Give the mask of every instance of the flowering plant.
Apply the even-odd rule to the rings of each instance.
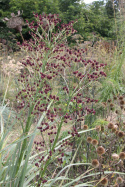
[[[61,22],[57,15],[42,15],[34,14],[36,21],[30,23],[26,21],[31,31],[32,40],[26,41],[20,46],[23,51],[28,54],[22,61],[21,75],[18,79],[19,85],[19,91],[16,97],[19,103],[18,108],[19,113],[17,116],[18,120],[21,124],[23,133],[22,133],[20,138],[12,143],[8,158],[5,161],[5,155],[1,156],[2,170],[1,181],[2,187],[6,183],[11,184],[11,186],[18,186],[22,187],[27,186],[64,186],[80,185],[87,186],[93,186],[91,184],[107,186],[110,178],[113,184],[111,174],[124,174],[122,173],[113,171],[115,165],[119,163],[118,158],[124,160],[125,156],[124,150],[119,153],[121,154],[111,154],[111,148],[117,150],[116,145],[116,141],[113,142],[113,138],[116,133],[122,142],[124,137],[123,126],[117,133],[116,125],[109,123],[105,123],[106,127],[99,125],[96,127],[91,124],[85,124],[85,118],[89,116],[92,118],[96,114],[95,106],[98,102],[97,98],[99,94],[97,88],[97,84],[101,79],[106,77],[105,71],[103,71],[106,64],[100,63],[93,59],[85,60],[85,50],[78,48],[73,49],[69,47],[67,42],[67,38],[77,32],[73,28],[73,22],[66,24],[61,24]],[[65,137],[62,137],[62,133],[64,128],[68,129]],[[116,183],[123,182],[122,177],[117,177]],[[124,107],[124,101],[120,99],[121,111]],[[112,136],[105,136],[109,132],[114,133]],[[110,102],[110,110],[115,106]],[[79,169],[78,176],[77,175],[76,169]],[[6,136],[7,132],[3,137],[2,142]],[[108,149],[105,147],[109,144],[110,145]],[[69,172],[73,165],[72,172]],[[106,140],[111,140],[107,144]],[[1,152],[2,154],[5,150],[4,148]],[[112,157],[114,162],[110,162]],[[119,171],[123,169],[121,165]],[[111,171],[107,170],[109,166]],[[93,130],[97,131],[92,133]],[[66,176],[70,173],[69,177]],[[91,181],[90,176],[93,180]],[[108,159],[108,154],[110,155]],[[107,165],[107,160],[109,164]]]
[[[36,150],[39,151],[44,150],[46,146],[47,153],[40,156],[39,160],[35,165],[40,169],[39,176],[38,185],[42,182],[46,182],[44,175],[46,170],[54,158],[56,158],[61,165],[63,163],[63,159],[65,148],[63,144],[61,144],[60,155],[56,149],[61,132],[62,126],[66,123],[72,123],[72,130],[68,132],[73,137],[80,137],[78,123],[83,121],[85,116],[89,114],[95,114],[95,110],[91,107],[92,103],[98,102],[98,99],[90,99],[91,93],[91,87],[96,85],[96,82],[101,78],[106,76],[103,70],[105,64],[102,64],[94,60],[90,60],[86,61],[83,49],[71,49],[67,44],[67,38],[77,32],[73,28],[73,21],[68,24],[60,24],[61,21],[58,17],[58,15],[42,15],[34,14],[36,21],[30,22],[32,23],[27,22],[31,31],[30,33],[32,37],[31,41],[26,41],[22,44],[21,49],[28,52],[30,56],[26,58],[28,59],[23,59],[22,63],[24,66],[24,72],[18,80],[22,85],[21,89],[16,98],[20,101],[18,108],[21,109],[25,109],[26,111],[30,111],[30,118],[37,118],[39,120],[42,114],[45,113],[44,119],[38,127],[41,134],[41,141],[37,142],[35,140]],[[29,132],[32,123],[31,119],[26,125],[25,130],[25,134]],[[49,145],[47,145],[45,140],[45,136],[49,136]],[[65,144],[72,146],[72,144],[70,141]],[[51,106],[48,110],[49,103],[51,103]],[[27,143],[25,139],[25,147]]]

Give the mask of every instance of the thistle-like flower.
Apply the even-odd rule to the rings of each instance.
[[[123,100],[123,96],[121,96],[120,95],[119,100]]]
[[[115,153],[114,154],[113,152],[112,157],[114,160],[118,160],[119,159],[119,155]]]
[[[88,128],[87,124],[86,126],[85,124],[83,127],[83,130],[87,130]]]
[[[99,146],[96,150],[97,154],[100,156],[105,153],[105,149],[101,146]]]
[[[123,131],[119,131],[118,133],[118,137],[121,138],[125,137],[124,136],[124,132]]]
[[[91,163],[94,168],[98,168],[99,166],[99,161],[96,159],[92,160],[92,163]]]
[[[106,186],[108,185],[108,180],[105,176],[101,181],[101,185]]]
[[[90,143],[92,142],[92,138],[91,137],[87,137],[87,142]]]
[[[114,105],[112,102],[110,105],[111,109]]]
[[[123,160],[125,159],[125,152],[121,152],[119,155],[119,157],[122,161]]]
[[[122,99],[120,102],[120,105],[124,105],[124,101]]]
[[[114,124],[113,123],[109,123],[108,125],[108,129],[113,129],[114,128]]]
[[[110,103],[111,101],[111,99],[108,99],[107,102]]]
[[[98,141],[95,139],[93,139],[92,142],[91,142],[93,146],[97,146],[98,145]]]
[[[117,183],[120,184],[124,182],[122,181],[124,181],[122,177],[117,177],[116,180]]]

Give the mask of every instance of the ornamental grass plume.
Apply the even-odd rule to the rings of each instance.
[[[25,24],[24,25],[24,21],[22,17],[19,17],[23,14],[23,10],[22,12],[22,14],[20,10],[18,10],[18,14],[16,15],[13,13],[11,13],[11,18],[10,19],[6,18],[4,18],[4,21],[7,21],[7,27],[13,29],[17,30],[20,34],[23,41],[24,43],[24,39],[22,33],[22,28]]]
[[[105,154],[105,149],[101,146],[99,146],[96,150],[97,154],[100,156],[103,154]]]
[[[100,163],[99,162],[97,159],[94,159],[94,161],[93,159],[91,163],[94,168],[98,168]]]
[[[21,74],[21,70],[25,69],[24,68],[21,62],[17,61],[16,63],[15,59],[10,59],[9,57],[9,61],[6,62],[8,63],[6,63],[2,61],[1,68],[4,74],[8,76],[9,75],[13,76],[17,76]]]

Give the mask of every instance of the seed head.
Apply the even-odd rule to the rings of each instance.
[[[111,109],[114,105],[112,102],[110,105]]]
[[[109,123],[108,125],[108,129],[113,129],[114,128],[114,124],[113,123]]]
[[[124,182],[122,181],[124,181],[122,177],[117,177],[116,180],[117,183],[120,184]]]
[[[107,102],[110,103],[111,101],[111,99],[108,99]]]
[[[101,156],[101,155],[105,153],[105,149],[101,146],[99,146],[96,150],[97,154]]]
[[[85,124],[83,127],[83,130],[87,130],[88,128],[87,124],[86,126]]]
[[[122,99],[120,102],[120,105],[124,105],[124,101]]]
[[[121,96],[120,95],[119,100],[123,100],[123,96]]]
[[[122,161],[123,160],[125,159],[125,152],[121,152],[119,155],[119,157]]]
[[[124,106],[122,105],[120,107],[122,111],[124,108]]]
[[[124,132],[123,131],[119,131],[118,133],[118,137],[121,138],[125,137],[124,136]]]
[[[114,154],[113,152],[112,157],[114,160],[118,160],[119,159],[119,155],[115,153]]]
[[[108,184],[108,180],[105,176],[101,181],[101,183],[103,186],[107,186]]]
[[[100,167],[99,166],[99,161],[96,159],[92,160],[92,163],[91,163],[94,168]]]
[[[92,140],[92,145],[94,146],[98,145],[98,141],[95,139]]]
[[[90,143],[92,142],[92,138],[91,137],[87,137],[87,142]]]
[[[119,111],[117,110],[114,112],[117,114],[119,114]]]

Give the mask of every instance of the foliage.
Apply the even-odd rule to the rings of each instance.
[[[48,14],[51,13],[59,14],[60,18],[61,18],[62,22],[67,23],[74,19],[75,22],[76,18],[78,22],[74,25],[74,27],[78,32],[78,33],[84,37],[84,41],[90,39],[90,35],[92,38],[92,32],[96,32],[100,36],[109,38],[114,39],[116,36],[113,30],[114,21],[114,17],[109,15],[109,8],[108,3],[110,3],[110,1],[107,2],[107,4],[104,4],[104,1],[96,1],[89,5],[85,5],[85,3],[80,3],[80,1],[72,0],[53,0],[55,1],[49,0],[35,0],[37,1],[29,0],[31,1],[27,0],[22,1],[18,0],[11,0],[9,1],[8,2],[8,7],[5,2],[2,4],[2,8],[0,12],[1,14],[1,22],[4,17],[8,17],[9,18],[11,13],[13,12],[16,14],[18,10],[23,10],[23,15],[21,16],[25,19],[24,20],[28,19],[29,22],[33,21],[34,18],[32,16],[33,12],[37,12],[39,14],[44,12]],[[28,27],[25,25],[23,29],[23,35],[25,39],[29,39],[30,38],[29,31]],[[19,33],[18,33],[11,29],[11,31],[15,34],[17,39],[21,40]],[[7,29],[5,25],[3,25],[4,29]],[[3,37],[5,38],[4,33],[2,30]]]
[[[0,120],[2,124],[3,122],[3,126],[7,127],[5,126],[12,124],[14,119],[15,119],[15,115],[16,116],[14,111],[12,111],[10,107],[2,106],[0,106]]]
[[[106,2],[106,11],[109,18],[114,18],[114,16],[118,11],[118,4],[119,4],[117,0],[113,1],[109,0]]]

